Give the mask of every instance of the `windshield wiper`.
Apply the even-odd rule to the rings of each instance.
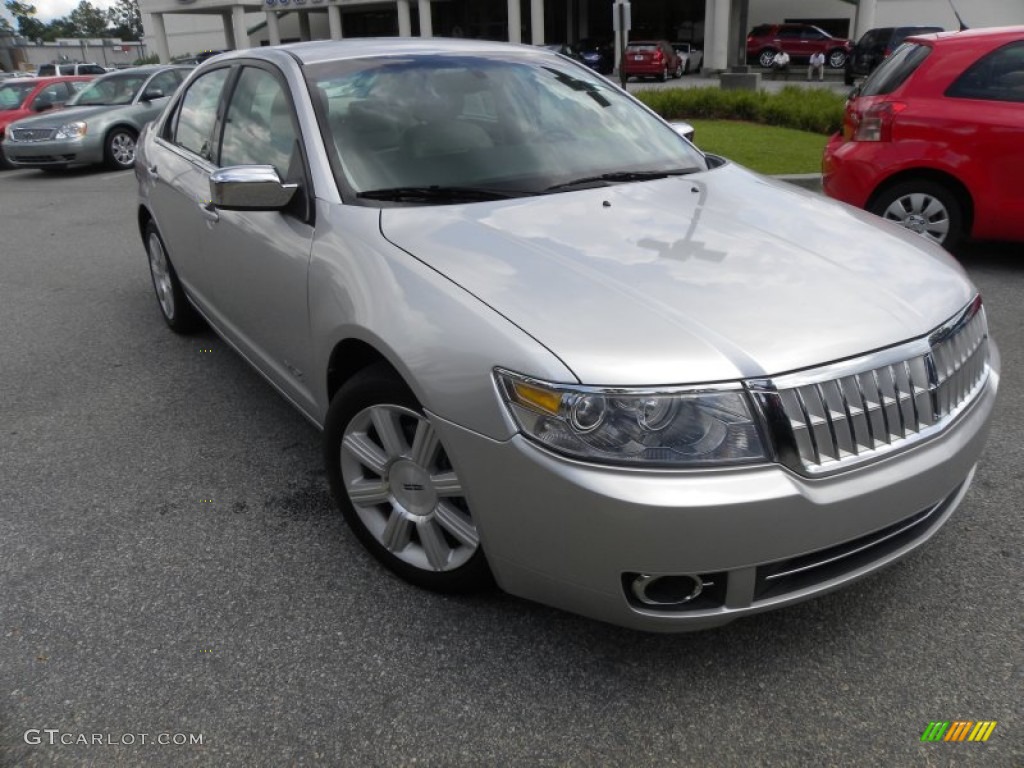
[[[545,189],[545,193],[559,191],[578,186],[591,186],[600,187],[615,183],[656,180],[671,176],[684,175],[696,172],[696,168],[654,171],[626,171],[610,172],[598,175],[584,177],[553,185]]]
[[[522,196],[527,193],[519,192],[511,193],[491,188],[477,187],[443,186],[434,185],[418,187],[414,186],[387,188],[358,192],[356,196],[364,199],[403,202],[466,202],[508,199]]]

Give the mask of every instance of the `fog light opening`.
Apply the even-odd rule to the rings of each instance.
[[[640,574],[632,581],[632,591],[635,597],[643,604],[653,606],[675,606],[687,603],[697,598],[703,590],[704,585],[698,576],[686,574],[657,576],[648,574]]]

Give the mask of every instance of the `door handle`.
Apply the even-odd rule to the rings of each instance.
[[[204,219],[211,223],[215,223],[219,221],[219,213],[212,202],[200,202],[199,205],[200,212]]]
[[[150,177],[154,178],[158,178],[158,168],[156,164],[146,166],[146,170]]]

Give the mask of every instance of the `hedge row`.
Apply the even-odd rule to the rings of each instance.
[[[723,90],[714,87],[687,89],[641,90],[633,94],[666,119],[730,119],[762,123],[829,135],[841,127],[845,100],[844,96],[822,89],[806,89],[794,86],[787,86],[775,93],[761,91]]]

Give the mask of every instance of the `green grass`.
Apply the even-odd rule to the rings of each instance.
[[[822,152],[828,139],[825,135],[786,128],[737,121],[693,119],[688,121],[696,128],[696,144],[701,150],[722,156],[759,172],[767,174],[795,174],[820,172]]]

